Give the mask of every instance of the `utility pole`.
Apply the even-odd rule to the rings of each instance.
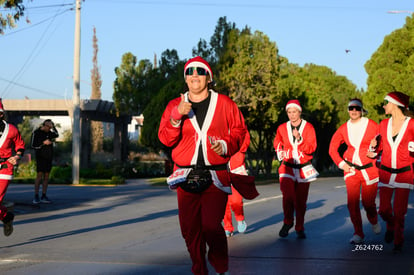
[[[80,24],[81,0],[76,0],[75,26],[74,47],[74,60],[73,83],[73,110],[72,133],[72,184],[79,184],[79,178],[80,156],[80,32],[81,34]]]

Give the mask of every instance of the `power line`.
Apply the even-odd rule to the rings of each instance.
[[[35,58],[35,51],[38,49],[41,42],[50,28],[56,17],[67,11],[67,10],[62,11],[64,12],[56,12],[56,14],[52,17],[47,20],[51,20],[49,24],[45,30],[43,32],[35,46],[24,63],[18,71],[14,76],[12,81],[9,81],[9,83],[6,87],[2,93],[2,97],[4,97],[9,93],[10,89],[22,75],[24,74],[24,70],[27,70],[29,66],[29,62],[33,62]]]
[[[62,98],[64,98],[65,97],[60,94],[56,94],[39,89],[27,86],[27,85],[20,84],[10,80],[8,80],[0,76],[0,80],[4,81],[13,85],[20,87],[37,92],[38,93],[50,95],[55,96]]]
[[[61,12],[43,20],[31,25],[31,26],[23,28],[21,28],[17,30],[12,32],[8,32],[4,34],[1,36],[0,37],[3,37],[15,34],[20,32],[25,31],[42,24],[50,20],[52,20],[56,18],[56,17],[61,15],[69,11],[71,11],[74,9],[68,9],[61,11]]]

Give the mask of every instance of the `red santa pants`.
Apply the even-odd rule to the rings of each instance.
[[[280,187],[283,197],[284,223],[290,225],[294,224],[294,214],[296,211],[296,218],[295,231],[304,231],[304,219],[310,183],[308,182],[301,182],[299,183],[290,178],[282,177],[280,180]]]
[[[7,209],[6,207],[2,205],[3,199],[5,195],[10,181],[9,180],[1,179],[0,180],[0,220],[3,220],[7,213]]]
[[[208,259],[210,263],[215,269],[216,273],[225,273],[228,269],[228,252],[227,239],[223,227],[221,223],[224,216],[228,194],[220,190],[213,184],[208,189],[201,193],[196,194],[187,192],[178,187],[177,194],[179,214],[179,219],[182,235],[185,240],[188,251],[192,260],[192,273],[197,274],[207,275],[208,271],[205,257],[207,248],[207,244],[209,248],[208,253]]]
[[[386,222],[388,231],[394,231],[394,245],[402,245],[404,241],[404,232],[405,216],[407,212],[410,189],[404,188],[396,188],[380,187],[380,202],[379,213],[383,220]],[[392,205],[392,198],[394,194],[394,199]]]
[[[378,218],[375,200],[377,195],[377,183],[369,185],[367,185],[365,180],[360,170],[355,170],[356,174],[345,179],[346,186],[347,190],[347,203],[350,216],[352,222],[354,227],[354,234],[356,234],[363,238],[365,237],[363,231],[362,221],[360,207],[360,196],[362,201],[362,204],[366,212],[367,218],[370,223],[374,225],[378,222]]]
[[[232,210],[234,213],[236,221],[242,221],[245,219],[244,215],[243,202],[243,198],[237,190],[232,186],[232,194],[228,196],[228,202],[227,202],[225,214],[224,219],[224,229],[227,231],[233,232],[234,228],[232,222]]]

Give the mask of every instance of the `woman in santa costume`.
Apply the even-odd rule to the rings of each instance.
[[[226,235],[221,223],[224,216],[228,195],[231,191],[229,174],[227,170],[227,164],[233,154],[239,151],[246,133],[246,129],[243,117],[237,106],[230,98],[211,89],[208,84],[212,82],[213,76],[210,66],[202,57],[196,57],[189,60],[184,66],[184,77],[189,90],[179,97],[170,101],[162,115],[158,135],[161,142],[165,145],[172,148],[172,159],[174,163],[174,173],[167,179],[170,189],[177,189],[177,195],[180,227],[193,263],[191,271],[195,274],[208,274],[205,256],[208,247],[208,260],[218,274],[228,274],[228,251]]]
[[[232,210],[234,213],[234,215],[237,222],[237,228],[239,233],[244,233],[247,228],[247,223],[245,222],[244,209],[243,197],[236,189],[233,185],[231,186],[232,192],[230,196],[229,194],[224,218],[223,220],[225,232],[227,237],[233,236],[234,229],[232,221]],[[232,173],[242,175],[247,175],[247,171],[245,165],[245,155],[250,143],[250,135],[247,130],[242,146],[238,152],[232,156],[229,162],[229,168]]]
[[[10,236],[13,231],[13,226],[14,214],[8,211],[6,207],[2,205],[5,194],[8,186],[13,177],[13,167],[16,166],[23,155],[25,148],[24,142],[18,130],[14,125],[7,123],[4,119],[4,109],[0,98],[0,218],[3,222],[4,236]],[[14,156],[12,151],[16,152]]]
[[[302,239],[306,238],[304,224],[304,219],[310,182],[316,180],[318,174],[311,163],[313,157],[312,155],[315,151],[317,147],[316,134],[312,124],[301,118],[302,108],[298,100],[289,100],[285,108],[289,119],[289,121],[279,126],[274,141],[274,146],[278,158],[281,163],[279,170],[279,177],[280,187],[283,197],[283,209],[284,215],[283,226],[279,233],[279,237],[287,237],[290,229],[294,226],[294,213],[296,213],[296,222],[295,227],[297,238]]]
[[[357,99],[351,99],[348,104],[348,113],[350,118],[346,123],[342,124],[334,134],[330,142],[329,153],[332,159],[337,166],[344,171],[344,178],[347,190],[347,205],[354,228],[354,233],[349,243],[358,244],[363,243],[364,237],[360,207],[360,195],[362,198],[362,204],[366,212],[367,217],[372,226],[372,230],[378,235],[381,231],[381,226],[378,222],[378,217],[375,200],[377,194],[378,170],[375,164],[376,160],[367,156],[369,149],[371,140],[378,135],[378,124],[374,121],[362,116],[365,111],[361,100]],[[347,148],[342,157],[338,151],[342,144],[346,144]]]
[[[410,190],[414,188],[413,182],[414,174],[413,170],[414,156],[414,120],[405,114],[408,110],[409,100],[409,96],[398,91],[394,91],[387,94],[384,99],[385,101],[384,105],[385,113],[392,116],[380,122],[380,137],[379,142],[376,138],[371,141],[371,149],[380,155],[379,178],[379,188],[380,200],[379,213],[382,218],[387,224],[387,229],[385,235],[385,240],[388,244],[394,241],[394,251],[399,253],[402,249],[404,241],[404,230],[405,216],[407,212],[408,202]]]

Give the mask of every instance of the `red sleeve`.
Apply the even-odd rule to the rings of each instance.
[[[343,161],[343,160],[338,151],[339,147],[345,142],[345,140],[343,136],[343,126],[341,126],[334,134],[331,139],[331,141],[329,147],[329,154],[335,164],[338,166],[341,161]]]
[[[179,140],[181,135],[181,125],[182,123],[176,127],[171,124],[170,120],[171,112],[174,107],[178,105],[180,98],[176,98],[178,99],[171,100],[167,106],[161,118],[161,120],[158,135],[160,142],[169,147],[171,147],[175,145]]]

